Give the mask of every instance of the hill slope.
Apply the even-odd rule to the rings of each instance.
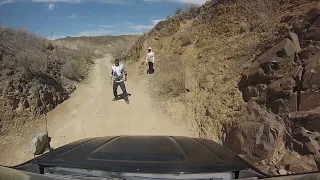
[[[110,53],[116,50],[115,45],[122,44],[122,50],[129,49],[129,45],[134,43],[136,36],[104,37],[88,37],[72,38],[53,41],[38,37],[23,30],[17,30],[0,26],[0,83],[2,84],[0,88],[0,136],[12,131],[23,132],[23,124],[28,121],[38,117],[51,110],[68,98],[70,93],[77,87],[73,84],[86,78],[94,58],[100,57],[106,53]],[[91,45],[92,40],[97,45]]]
[[[193,8],[181,14],[158,23],[153,30],[141,37],[130,50],[125,59],[138,69],[140,74],[145,75],[146,67],[144,63],[147,48],[151,46],[155,53],[156,60],[155,67],[156,73],[150,80],[150,90],[153,94],[154,102],[164,108],[167,113],[191,126],[197,128],[200,137],[212,139],[224,145],[253,163],[260,164],[261,169],[269,173],[278,174],[277,170],[284,168],[290,173],[316,170],[317,166],[313,157],[318,153],[303,153],[292,148],[290,142],[298,140],[293,137],[292,128],[285,123],[285,117],[278,111],[274,111],[265,103],[256,104],[253,100],[247,104],[244,100],[248,101],[242,93],[244,87],[239,82],[243,71],[258,63],[255,60],[272,47],[289,35],[287,28],[297,18],[297,22],[305,23],[301,17],[312,17],[307,26],[299,28],[303,31],[307,31],[317,18],[319,13],[317,9],[306,15],[309,10],[316,6],[317,1],[307,1],[293,0],[285,1],[253,0],[231,1],[216,0],[208,2],[199,8]],[[271,82],[260,82],[262,87],[268,87],[275,79],[271,79]],[[293,68],[283,68],[280,74],[286,74]],[[302,150],[309,145],[303,145],[304,140],[299,140]],[[299,161],[307,162],[296,166],[292,164]],[[318,32],[316,23],[313,32],[316,36]],[[304,42],[303,48],[310,44],[310,40]],[[302,40],[300,34],[298,40],[294,38],[288,42]],[[268,58],[273,59],[275,54],[269,53]],[[293,50],[293,54],[301,58],[297,51]],[[300,65],[296,61],[292,67]],[[312,39],[314,45],[316,45],[316,39]],[[287,55],[278,55],[287,59]],[[274,92],[275,100],[279,98]],[[250,128],[253,131],[245,131]],[[285,159],[290,160],[284,163]],[[306,66],[302,62],[301,66]]]
[[[114,56],[115,57],[122,57],[131,47],[137,40],[140,36],[141,35],[122,35],[120,36],[109,36],[87,37],[72,37],[55,40],[55,43],[58,44],[62,45],[68,48],[76,49],[78,47],[93,49],[96,53],[101,55],[106,54],[110,54]]]

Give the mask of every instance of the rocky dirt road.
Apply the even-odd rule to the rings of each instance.
[[[130,105],[126,104],[123,99],[113,103],[112,85],[109,84],[109,77],[110,57],[100,59],[97,59],[92,69],[90,77],[84,82],[78,85],[77,90],[71,95],[70,99],[66,101],[53,110],[48,115],[48,128],[49,136],[52,137],[51,146],[56,148],[71,142],[84,138],[102,136],[125,135],[172,135],[193,136],[181,123],[170,120],[157,109],[152,107],[151,101],[146,88],[147,79],[142,77],[138,82],[129,76],[126,84],[128,93],[130,93]],[[42,120],[41,125],[29,125],[31,130],[20,135],[23,139],[16,141],[20,137],[8,138],[8,142],[14,138],[16,143],[12,143],[5,142],[6,146],[2,148],[0,155],[0,164],[5,165],[16,165],[33,157],[28,151],[29,136],[33,133],[45,131],[45,124]],[[11,152],[9,157],[6,152]],[[120,87],[118,92],[121,93]]]

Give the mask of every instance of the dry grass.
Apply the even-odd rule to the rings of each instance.
[[[238,2],[241,7],[245,10],[246,18],[250,19],[249,20],[250,26],[253,30],[255,30],[260,33],[265,32],[269,34],[269,35],[273,35],[275,31],[276,23],[278,23],[277,19],[278,17],[278,13],[280,10],[280,0],[242,0]]]
[[[85,61],[73,60],[69,60],[63,65],[61,71],[63,75],[69,79],[77,81],[79,81],[85,78],[87,74],[88,68],[86,65]]]
[[[16,58],[17,64],[23,68],[25,72],[24,73],[34,76],[35,76],[46,73],[47,65],[47,56],[43,53],[41,51],[37,51],[27,50],[27,49],[17,53]]]
[[[193,38],[191,34],[185,33],[181,36],[182,44],[182,46],[187,46],[191,44],[192,44],[193,40]]]
[[[32,76],[37,76],[43,74],[51,75],[49,71],[63,71],[63,75],[68,78],[78,81],[86,77],[87,72],[88,68],[88,64],[93,63],[94,54],[92,49],[82,47],[78,49],[71,49],[60,46],[50,41],[43,38],[39,37],[24,30],[16,30],[8,28],[0,27],[0,46],[4,54],[11,54],[18,67],[16,68],[22,68],[24,74]],[[56,63],[56,67],[48,67],[48,61],[58,62]],[[57,65],[59,64],[63,66]],[[64,67],[61,69],[59,68]]]
[[[154,81],[155,92],[160,96],[165,97],[177,97],[182,94],[185,93],[185,76],[184,67],[182,61],[179,57],[174,56],[170,56],[170,57],[161,59],[161,63],[157,67],[157,71],[162,72],[167,72],[165,73],[157,73],[155,79],[156,77],[157,81]]]

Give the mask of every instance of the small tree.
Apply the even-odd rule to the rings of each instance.
[[[182,9],[181,8],[177,8],[175,11],[176,16],[177,15],[181,13],[182,13]]]
[[[199,6],[195,4],[189,4],[187,5],[186,6],[186,11],[190,10],[194,10],[198,8],[199,8]]]

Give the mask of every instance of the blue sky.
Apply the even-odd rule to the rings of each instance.
[[[50,38],[53,31],[53,39],[68,36],[89,36],[110,35],[133,34],[140,34],[148,31],[153,28],[156,23],[170,15],[173,15],[176,8],[180,8],[184,9],[186,5],[191,3],[199,5],[203,4],[207,0],[0,0],[0,24],[6,27],[17,28],[23,28],[40,36]]]

